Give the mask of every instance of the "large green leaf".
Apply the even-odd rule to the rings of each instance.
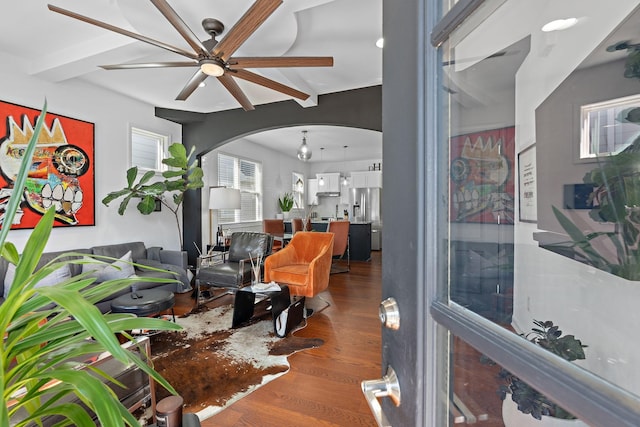
[[[151,171],[152,170],[145,172],[145,173],[141,178],[138,183],[138,185],[142,185],[146,183],[152,179],[156,175],[155,171]]]
[[[126,176],[128,188],[132,188],[138,173],[138,170],[137,165],[133,167],[129,168],[126,173]]]
[[[137,204],[137,208],[139,212],[145,215],[151,214],[155,210],[156,198],[152,196],[146,196]]]

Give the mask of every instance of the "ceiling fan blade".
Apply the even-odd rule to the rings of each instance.
[[[230,73],[226,73],[218,77],[218,79],[222,84],[240,104],[245,111],[250,111],[255,109],[255,108],[235,81],[229,74]]]
[[[228,64],[234,68],[258,68],[281,67],[329,67],[333,66],[333,57],[234,57],[229,59]]]
[[[214,48],[212,53],[225,61],[242,45],[277,8],[282,4],[283,0],[257,0],[250,8],[231,29],[227,34]]]
[[[121,64],[107,65],[100,65],[100,67],[106,70],[136,69],[145,68],[160,68],[183,67],[194,67],[199,66],[198,62],[188,61],[176,61],[172,62],[162,62],[140,63]]]
[[[230,71],[234,76],[268,88],[305,101],[310,95],[275,81],[249,71],[241,69]]]
[[[135,39],[170,51],[193,59],[198,59],[198,55],[192,52],[189,52],[184,50],[147,37],[112,25],[101,21],[96,20],[56,6],[49,4],[48,5],[49,10],[100,27]]]
[[[184,101],[198,88],[198,86],[209,76],[203,72],[199,68],[196,73],[193,75],[189,81],[178,95],[175,100]]]
[[[154,5],[165,17],[195,51],[206,56],[209,54],[208,50],[170,5],[164,0],[150,0]]]

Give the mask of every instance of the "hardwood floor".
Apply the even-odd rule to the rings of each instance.
[[[271,382],[230,406],[219,414],[202,422],[202,427],[223,426],[281,427],[294,426],[377,426],[359,386],[362,380],[381,377],[381,326],[378,317],[378,306],[381,300],[381,252],[374,252],[370,262],[351,262],[351,272],[331,275],[329,289],[321,295],[332,305],[309,318],[307,327],[295,333],[298,336],[322,338],[325,343],[320,348],[302,351],[289,357],[291,368],[289,373]],[[189,310],[193,300],[177,300],[176,314]],[[323,303],[316,297],[308,306],[321,307]]]
[[[289,373],[271,382],[230,406],[217,415],[202,422],[203,427],[245,426],[258,427],[336,426],[347,427],[377,426],[361,391],[360,384],[362,380],[380,378],[382,374],[381,363],[381,326],[378,316],[378,306],[381,300],[381,252],[375,251],[370,262],[351,262],[351,272],[331,275],[329,289],[320,295],[332,305],[308,319],[308,326],[294,334],[298,336],[320,338],[326,342],[320,348],[302,351],[289,357],[291,368]],[[502,427],[501,402],[496,393],[498,386],[497,373],[499,367],[489,367],[480,363],[480,353],[459,339],[453,338],[453,386],[457,396],[478,418],[473,424],[485,427]],[[177,315],[190,311],[194,303],[187,293],[177,299],[175,310]],[[317,298],[306,304],[314,308],[323,307],[323,302]],[[456,422],[452,412],[451,425],[465,425],[465,421]]]

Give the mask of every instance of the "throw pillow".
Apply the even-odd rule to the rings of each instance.
[[[52,272],[34,285],[35,288],[54,285],[63,281],[71,277],[71,272],[68,264],[66,264]],[[15,277],[15,265],[9,263],[4,280],[4,292],[3,297],[6,299]]]
[[[131,276],[135,273],[133,265],[131,264],[132,260],[132,255],[131,251],[129,251],[116,261],[111,264],[107,265],[98,275],[98,281],[101,282],[109,280],[113,280],[127,278]]]
[[[83,257],[83,261],[81,273],[90,273],[87,277],[93,277],[97,278],[100,274],[100,273],[110,264],[93,258],[87,257]]]

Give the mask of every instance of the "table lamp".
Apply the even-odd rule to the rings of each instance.
[[[210,214],[209,218],[210,222],[210,244],[213,244],[213,235],[212,212],[213,210],[228,209],[238,209],[241,207],[240,198],[240,190],[231,188],[221,187],[210,187],[209,198],[209,208]],[[218,224],[218,236],[215,244],[220,245],[221,226]]]

